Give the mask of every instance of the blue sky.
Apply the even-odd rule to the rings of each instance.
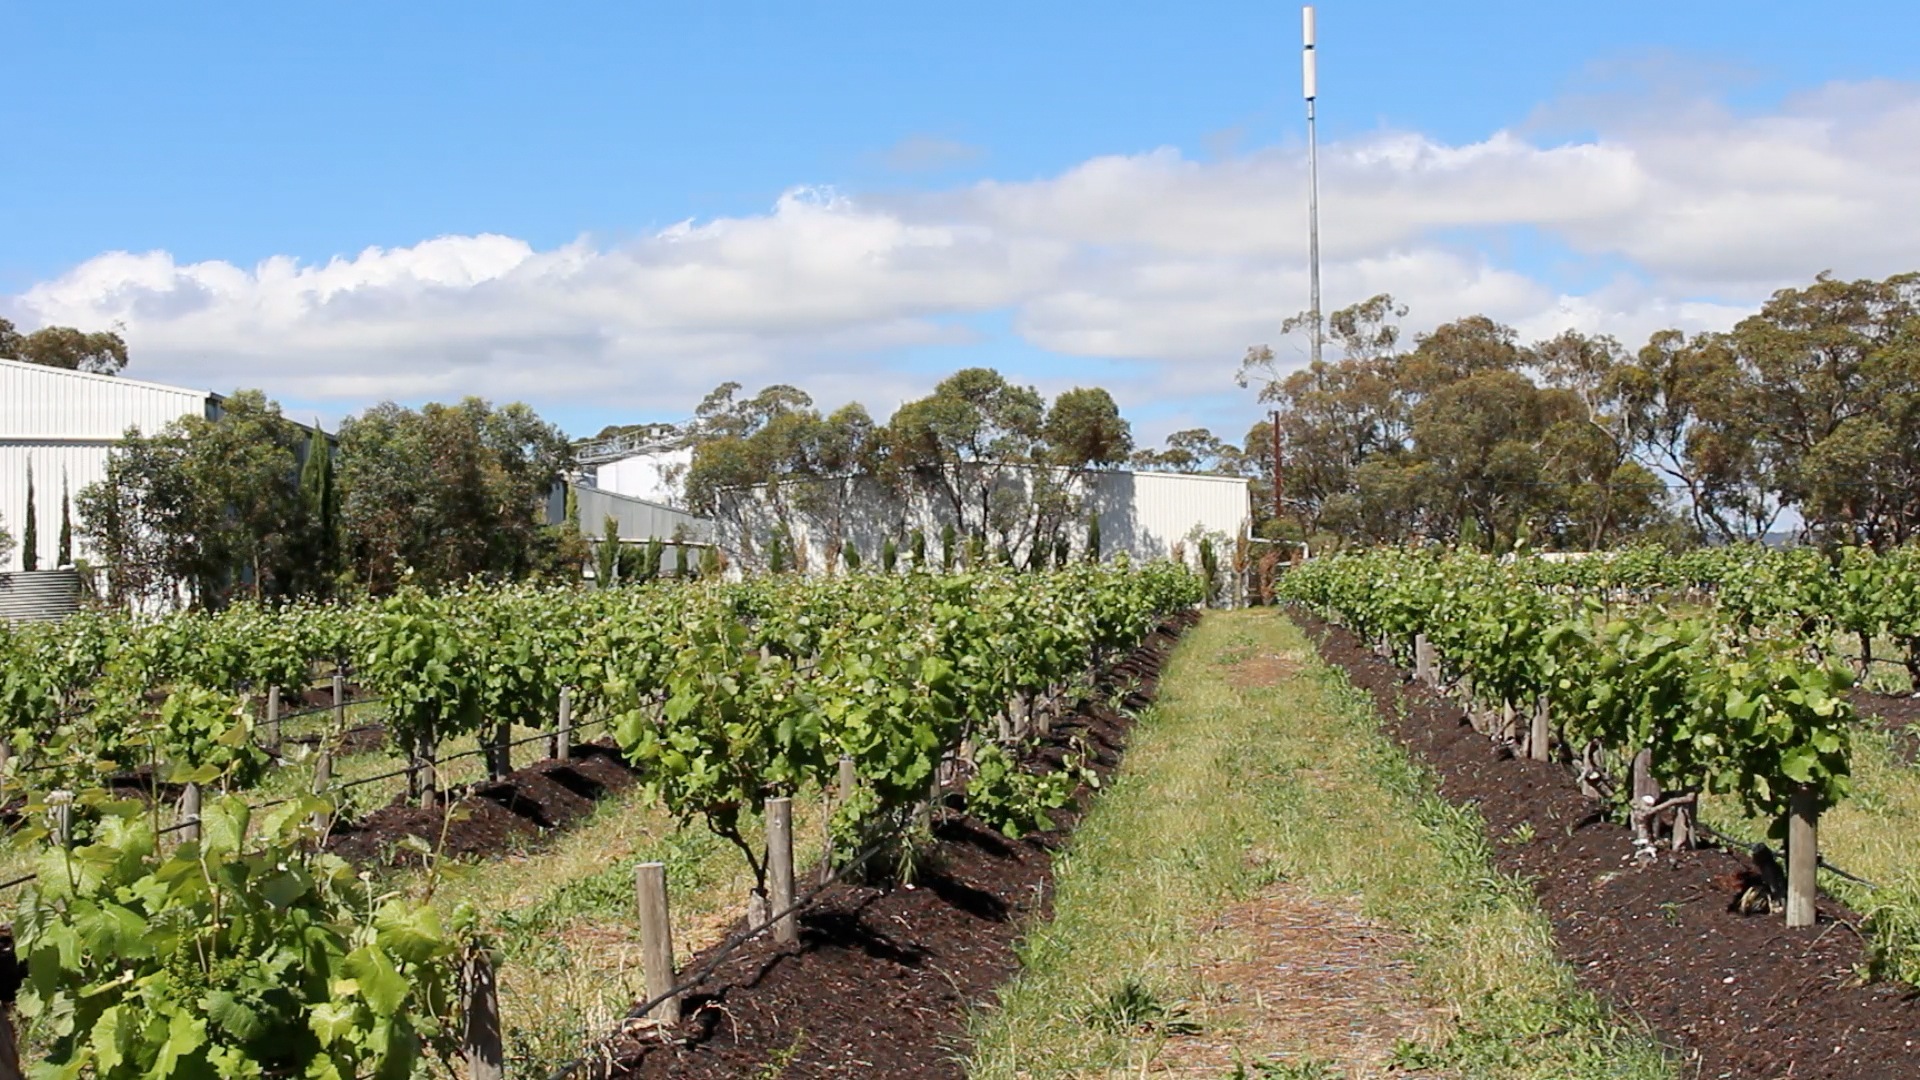
[[[1198,419],[1237,431],[1256,406],[1221,380],[1250,338],[1305,302],[1293,240],[1243,246],[1233,234],[1300,232],[1298,200],[1260,196],[1297,179],[1301,132],[1298,5],[1124,3],[814,4],[57,4],[8,0],[6,89],[0,96],[0,310],[23,323],[121,321],[135,349],[134,374],[214,385],[249,376],[292,406],[338,415],[384,396],[524,395],[575,430],[689,410],[703,381],[784,379],[832,397],[906,397],[953,367],[985,361],[1050,387],[1109,378],[1149,429]],[[1746,192],[1756,146],[1803,137],[1770,118],[1806,119],[1827,134],[1799,192],[1771,192],[1772,206],[1816,207],[1824,174],[1896,176],[1906,163],[1866,144],[1910,129],[1920,17],[1909,4],[1668,3],[1321,3],[1319,8],[1330,306],[1387,283],[1431,323],[1476,302],[1528,328],[1561,315],[1630,337],[1659,322],[1707,324],[1819,269],[1892,273],[1895,236],[1827,244],[1837,220],[1816,209],[1764,259],[1710,228],[1698,242],[1731,252],[1724,265],[1650,237],[1628,242],[1570,177],[1621,167],[1619,216],[1694,198],[1693,223]],[[260,264],[316,268],[374,247],[405,255],[342,270],[322,303],[274,292]],[[1506,132],[1512,175],[1540,165],[1540,185],[1515,194],[1498,174],[1456,191],[1453,158]],[[699,233],[698,273],[672,264],[688,245],[662,242],[661,231],[686,222],[768,229],[765,242]],[[910,259],[921,286],[868,310],[855,301],[894,285],[857,274],[861,258]],[[1341,191],[1412,207],[1385,232],[1341,226]],[[420,254],[425,240],[508,237],[525,250]],[[1913,215],[1879,185],[1839,193],[1861,214]],[[1214,305],[1231,283],[1264,280],[1272,304]],[[549,382],[525,370],[542,362],[590,368],[600,379]],[[688,274],[727,302],[677,314]],[[1692,139],[1724,148],[1723,167],[1699,170],[1680,149]],[[109,252],[165,253],[166,269],[100,263]],[[816,267],[808,246],[844,243],[865,254]],[[524,261],[571,250],[588,277]],[[1511,215],[1451,210],[1479,199],[1533,207]],[[290,360],[338,363],[340,378],[317,381]],[[628,287],[646,317],[624,322],[619,294]],[[798,188],[821,212],[776,210]],[[1185,328],[1128,321],[1159,308]],[[1355,224],[1377,220],[1373,201],[1353,199]],[[1833,87],[1868,87],[1866,110]]]

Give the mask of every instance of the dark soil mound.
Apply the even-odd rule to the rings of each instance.
[[[608,741],[576,746],[569,761],[545,760],[513,772],[501,780],[477,784],[448,794],[459,813],[449,821],[449,804],[421,808],[407,804],[403,796],[358,821],[336,825],[327,848],[350,860],[365,863],[398,863],[414,857],[397,845],[410,835],[447,855],[470,857],[533,846],[548,832],[590,814],[598,797],[633,785],[637,777]]]

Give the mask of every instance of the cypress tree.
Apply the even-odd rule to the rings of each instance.
[[[313,529],[312,570],[318,579],[330,577],[336,568],[337,538],[337,499],[334,491],[332,454],[316,420],[309,437],[306,459],[303,464],[300,479],[302,498]]]
[[[924,531],[920,529],[914,529],[910,535],[909,547],[913,567],[917,570],[924,569],[926,561],[926,537]]]
[[[882,549],[882,566],[884,573],[893,574],[897,565],[898,555],[897,543],[890,537],[884,541]]]
[[[1085,557],[1088,562],[1100,562],[1102,543],[1098,512],[1089,512],[1088,520],[1087,539]]]
[[[780,534],[775,534],[770,540],[769,563],[769,572],[779,574],[784,572],[788,569],[784,542]]]
[[[612,588],[615,580],[620,546],[618,521],[614,515],[608,515],[604,520],[602,541],[597,552],[596,579],[597,586],[602,589]]]
[[[692,575],[687,555],[687,549],[684,544],[676,545],[676,577],[681,580],[686,580]]]
[[[718,578],[724,568],[719,550],[716,546],[709,545],[702,550],[699,562],[699,576],[704,579]]]
[[[856,571],[861,567],[862,561],[856,544],[849,542],[843,545],[842,553],[844,565],[850,571]]]
[[[1210,607],[1216,598],[1219,570],[1219,560],[1212,538],[1204,535],[1199,542],[1199,558],[1205,583],[1205,596],[1206,602]]]
[[[646,549],[646,553],[642,564],[641,577],[642,581],[650,581],[658,578],[661,574],[664,554],[663,543],[659,537],[655,536],[649,539]]]
[[[37,570],[37,517],[35,505],[35,495],[31,463],[27,467],[27,497],[22,544],[22,569],[28,571]]]
[[[1065,568],[1070,560],[1070,541],[1064,530],[1055,534],[1053,541],[1053,564],[1059,568]]]
[[[58,566],[72,566],[72,531],[69,494],[67,483],[63,476],[63,484],[61,508],[61,521],[58,542]]]
[[[956,553],[956,532],[953,523],[948,523],[943,526],[941,538],[942,546],[942,570],[950,573],[953,569]]]
[[[969,539],[966,557],[966,565],[968,570],[978,570],[983,568],[986,562],[987,552],[987,545],[984,532],[976,532]]]

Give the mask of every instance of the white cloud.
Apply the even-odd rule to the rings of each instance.
[[[1096,369],[1126,402],[1168,404],[1220,393],[1247,344],[1273,340],[1281,318],[1305,306],[1304,161],[1296,146],[1205,164],[1170,149],[1094,159],[1051,178],[873,200],[796,188],[766,214],[683,223],[617,247],[581,240],[547,251],[498,235],[443,237],[310,265],[275,257],[248,269],[220,261],[180,264],[165,252],[103,254],[10,300],[28,324],[125,325],[140,376],[209,386],[262,385],[277,396],[358,406],[388,395],[408,399],[475,393],[559,405],[678,414],[721,379],[801,384],[826,404],[859,397],[882,414],[931,379],[896,362],[901,350],[970,343],[969,318],[1007,312],[1024,343],[1061,355],[1132,362]],[[1481,311],[1541,338],[1570,325],[1635,341],[1661,326],[1724,327],[1776,289],[1830,267],[1845,276],[1878,276],[1915,267],[1920,224],[1912,177],[1920,172],[1920,88],[1901,83],[1835,85],[1791,99],[1767,115],[1738,116],[1705,100],[1618,111],[1619,124],[1584,140],[1547,144],[1510,130],[1461,146],[1406,132],[1381,131],[1322,150],[1324,281],[1328,309],[1387,290],[1414,307],[1410,329]],[[1547,238],[1606,283],[1572,293],[1551,284],[1553,266],[1512,261],[1500,240],[1518,228]]]

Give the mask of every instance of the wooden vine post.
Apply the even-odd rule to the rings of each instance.
[[[184,788],[179,806],[179,814],[181,826],[180,839],[182,843],[197,842],[201,839],[201,819],[202,793],[198,783],[189,783]]]
[[[313,782],[313,794],[324,795],[332,783],[332,752],[330,746],[323,741],[316,755]]]
[[[268,688],[266,700],[264,726],[265,730],[266,748],[277,755],[281,747],[281,690],[276,684]]]
[[[855,762],[852,757],[843,755],[838,760],[838,802],[843,805],[853,799],[858,781]]]
[[[573,713],[571,688],[563,685],[559,691],[556,733],[552,756],[557,760],[566,761],[571,758],[573,742]]]
[[[660,999],[648,1013],[649,1018],[668,1026],[680,1020],[680,1001],[678,995],[668,996],[675,984],[674,958],[664,863],[647,861],[636,868],[636,900],[642,936],[642,956],[645,994],[649,1000]]]
[[[790,910],[794,901],[794,875],[792,809],[791,799],[785,796],[767,800],[766,808],[767,842],[767,866],[769,881],[769,903],[772,913],[776,914],[773,927],[774,940],[781,944],[797,943],[797,916]]]
[[[1438,685],[1434,649],[1430,641],[1424,633],[1417,633],[1414,639],[1415,677],[1417,681],[1430,687]]]
[[[49,793],[47,800],[51,818],[52,829],[56,843],[63,849],[72,847],[72,817],[74,794],[68,790],[57,790]]]
[[[333,732],[336,736],[346,730],[346,695],[344,674],[336,672],[332,678],[333,714]]]
[[[1787,853],[1787,883],[1786,922],[1789,927],[1810,927],[1816,924],[1817,869],[1818,863],[1817,832],[1818,803],[1816,791],[1809,785],[1801,785],[1791,795]]]
[[[464,976],[466,999],[462,1029],[462,1047],[467,1063],[469,1080],[505,1080],[504,1049],[501,1029],[496,962],[490,950],[476,946],[467,953]]]
[[[1536,761],[1546,761],[1550,759],[1551,719],[1549,700],[1546,694],[1537,696],[1532,714],[1528,744],[1529,758]]]

